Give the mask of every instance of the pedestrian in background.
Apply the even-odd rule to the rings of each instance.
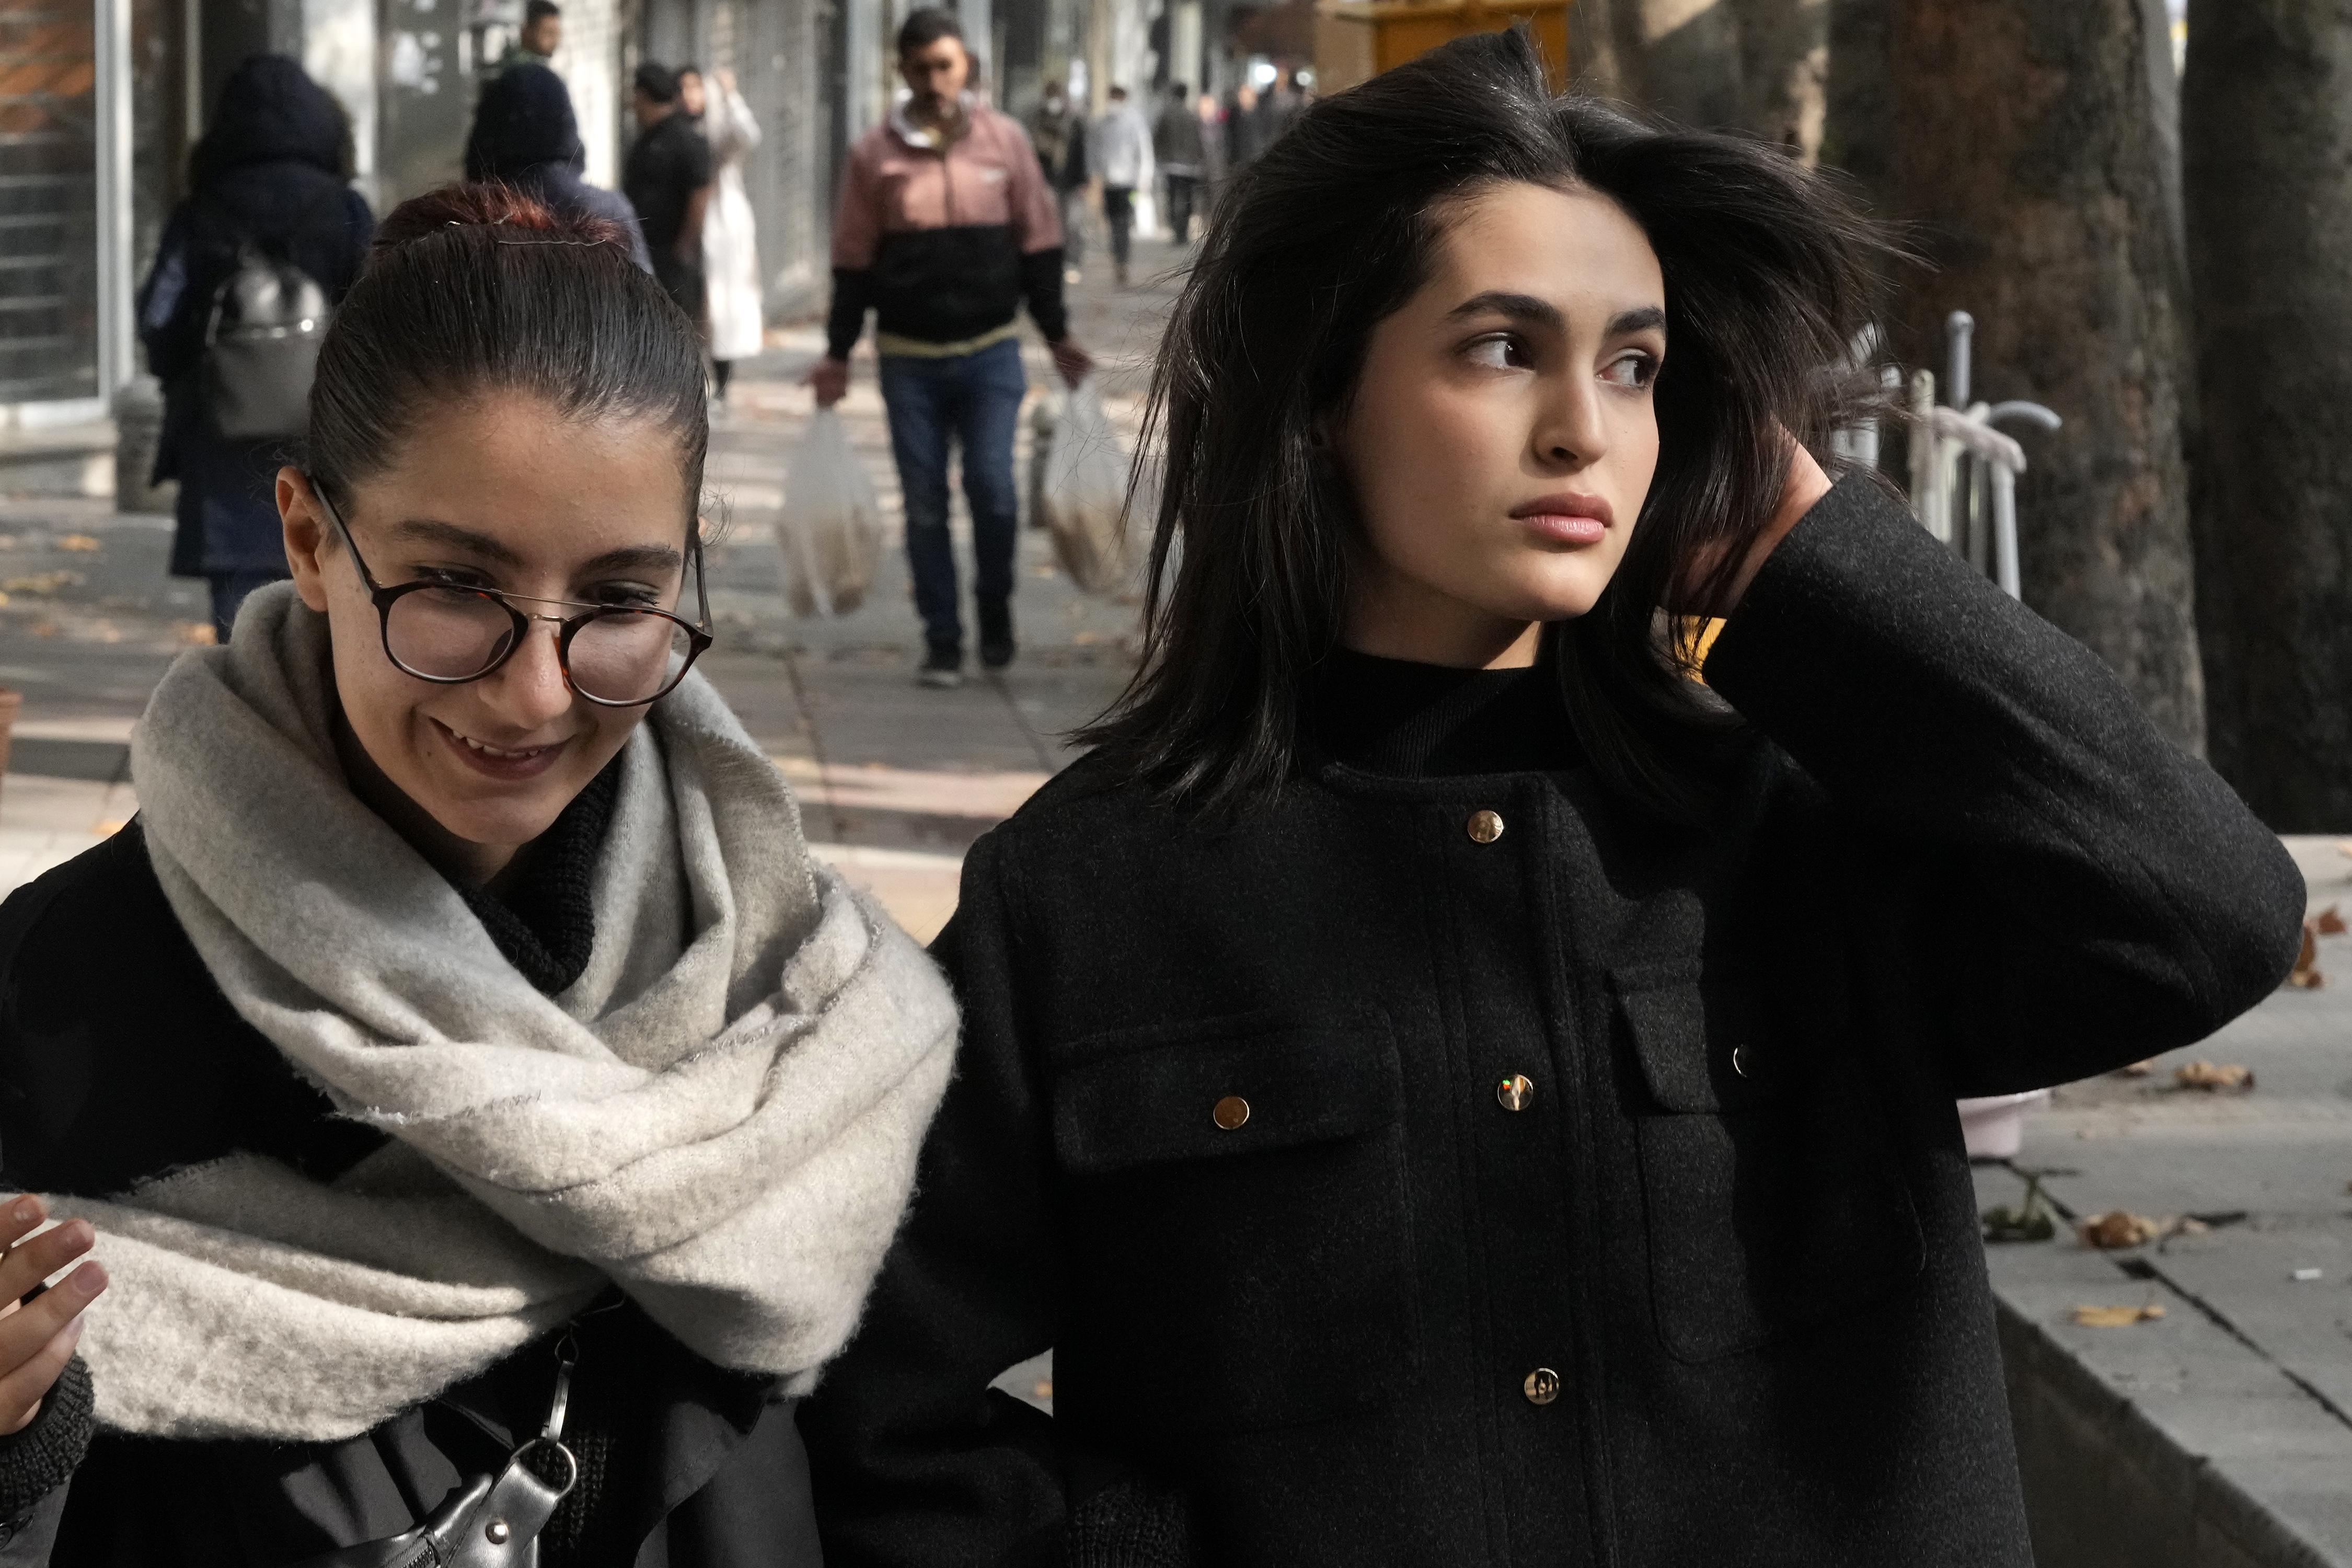
[[[562,14],[555,0],[529,0],[520,29],[488,73],[493,79],[520,63],[551,66],[562,39]]]
[[[952,999],[919,947],[809,852],[791,791],[693,663],[710,640],[698,515],[708,431],[701,344],[602,220],[564,218],[500,186],[436,191],[395,209],[321,349],[306,450],[274,480],[294,582],[256,595],[234,646],[184,656],[157,685],[132,746],[142,810],[121,832],[13,894],[0,916],[0,1183],[1,1261],[0,1399],[5,1557],[49,1568],[230,1568],[468,1562],[815,1568],[820,1560],[793,1405],[848,1334],[893,1230],[954,1047]]]
[[[1202,91],[1194,104],[1201,129],[1203,173],[1200,201],[1204,223],[1233,169],[1223,109],[1213,93]]]
[[[1068,98],[1062,82],[1048,82],[1027,127],[1049,187],[1054,192],[1063,229],[1066,282],[1075,283],[1080,279],[1084,248],[1085,194],[1090,179],[1087,153],[1087,121]]]
[[[711,152],[682,105],[677,73],[658,63],[647,62],[637,67],[633,81],[633,112],[641,130],[625,163],[623,190],[638,216],[656,278],[688,317],[699,324],[704,319],[703,229],[711,186]]]
[[[243,439],[220,435],[205,403],[202,370],[218,298],[247,249],[302,269],[334,303],[355,279],[375,226],[365,200],[349,187],[350,127],[339,105],[290,58],[262,55],[243,62],[225,80],[212,123],[190,156],[190,195],[173,211],[138,300],[140,331],[150,369],[163,384],[165,406],[153,481],[179,480],[171,572],[208,581],[215,636],[226,642],[243,600],[257,587],[289,574],[273,492],[286,442],[281,438]]]
[[[1166,189],[1166,210],[1169,230],[1178,246],[1189,245],[1195,197],[1204,179],[1207,163],[1200,116],[1187,83],[1174,83],[1159,113],[1153,131],[1153,153]]]
[[[1095,173],[1102,183],[1103,213],[1109,234],[1117,287],[1129,286],[1135,192],[1150,187],[1153,171],[1151,132],[1139,110],[1129,103],[1126,88],[1113,85],[1105,114],[1091,127],[1089,157]]]
[[[1258,113],[1259,96],[1253,85],[1245,79],[1234,88],[1223,111],[1228,175],[1238,173],[1255,162],[1264,145],[1264,124]]]
[[[1075,386],[1093,363],[1069,333],[1063,297],[1062,229],[1040,161],[1022,127],[968,91],[971,62],[955,16],[927,6],[908,16],[896,40],[908,96],[852,147],[842,179],[833,234],[834,297],[827,324],[827,352],[807,377],[820,408],[835,405],[848,390],[849,356],[874,310],[883,395],[904,499],[907,553],[927,645],[918,679],[927,686],[951,688],[962,680],[963,633],[950,521],[950,447],[961,446],[963,486],[971,516],[980,658],[984,668],[1003,668],[1016,654],[1011,603],[1018,504],[1012,451],[1025,386],[1015,315],[1024,300],[1064,378]]]
[[[1140,662],[1081,757],[968,852],[956,913],[931,948],[959,988],[965,1032],[909,1213],[853,1344],[803,1412],[827,1561],[885,1568],[956,1562],[1456,1568],[1541,1563],[1698,1568],[2029,1568],[2032,1562],[1976,1194],[1953,1100],[2074,1080],[2201,1039],[2271,994],[2296,959],[2307,895],[2293,858],[2211,771],[2165,739],[2100,658],[2000,592],[1860,472],[1833,485],[1818,461],[1876,382],[1824,375],[1874,312],[1892,249],[1831,184],[1763,142],[1660,129],[1592,99],[1553,99],[1526,28],[1459,39],[1307,110],[1227,202],[1165,333],[1153,389],[1167,439]],[[1051,1417],[989,1387],[1050,1347]],[[1702,658],[1659,623],[1727,623]]]
[[[637,265],[651,272],[654,267],[635,210],[624,195],[588,184],[582,175],[585,154],[567,88],[550,68],[525,60],[507,67],[484,89],[467,146],[466,171],[468,181],[500,181],[568,218],[600,218],[622,227]]]
[[[764,320],[755,219],[744,185],[743,162],[762,136],[730,68],[720,68],[712,73],[700,118],[713,164],[712,190],[703,223],[703,261],[709,352],[716,396],[724,403],[734,361],[756,356],[764,345]]]

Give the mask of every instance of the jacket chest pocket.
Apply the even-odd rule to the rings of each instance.
[[[1707,996],[1691,981],[1618,976],[1619,1029],[1635,1069],[1633,1122],[1646,1226],[1652,1304],[1661,1339],[1673,1355],[1695,1363],[1759,1348],[1782,1335],[1855,1309],[1925,1268],[1924,1237],[1886,1122],[1863,1082],[1805,1074],[1760,1027],[1723,1009],[1711,1018]]]
[[[1363,1015],[1299,1026],[1252,1017],[1147,1036],[1061,1070],[1054,1088],[1054,1131],[1076,1255],[1069,1327],[1055,1352],[1069,1415],[1172,1433],[1250,1430],[1318,1420],[1378,1405],[1392,1396],[1416,1360],[1398,1051],[1385,1020]]]

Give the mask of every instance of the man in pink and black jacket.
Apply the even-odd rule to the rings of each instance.
[[[849,354],[874,309],[881,384],[905,501],[908,553],[928,647],[919,678],[927,686],[951,687],[961,683],[962,628],[949,521],[948,465],[950,439],[962,446],[964,489],[972,516],[980,654],[984,668],[1003,668],[1015,652],[1010,607],[1018,510],[1012,449],[1025,386],[1015,316],[1024,300],[1063,375],[1074,386],[1093,365],[1069,334],[1063,300],[1063,236],[1054,195],[1023,128],[966,90],[972,65],[956,19],[930,7],[911,14],[898,33],[899,67],[911,95],[853,146],[844,175],[831,242],[835,287],[826,353],[808,378],[823,408],[846,394]]]

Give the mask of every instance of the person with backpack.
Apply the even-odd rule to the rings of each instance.
[[[151,370],[163,384],[165,412],[153,481],[179,480],[171,573],[209,582],[214,634],[226,642],[243,599],[257,586],[289,576],[275,496],[275,475],[300,426],[251,434],[250,419],[222,421],[224,398],[248,410],[261,403],[298,408],[324,321],[278,342],[285,346],[233,362],[220,349],[225,327],[234,337],[236,306],[268,293],[273,280],[287,302],[303,293],[297,271],[331,309],[354,279],[374,232],[374,217],[363,197],[350,188],[350,127],[340,105],[290,58],[267,54],[243,61],[224,83],[212,125],[191,154],[190,195],[171,215],[138,300],[140,331]]]

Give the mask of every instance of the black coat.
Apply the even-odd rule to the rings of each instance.
[[[198,403],[198,377],[214,298],[236,268],[240,242],[300,267],[338,303],[356,277],[375,227],[365,200],[346,186],[343,164],[348,129],[339,106],[290,59],[265,55],[244,62],[225,84],[218,116],[192,156],[194,194],[172,213],[139,300],[141,331],[151,370],[163,384],[165,417],[153,479],[181,481],[171,569],[177,574],[286,572],[281,528],[274,500],[275,474],[289,456],[285,441],[226,439],[208,427]]]
[[[269,1155],[325,1181],[374,1150],[383,1134],[342,1119],[228,1003],[171,911],[136,823],[11,896],[0,909],[0,1180],[7,1188],[105,1197],[159,1173],[241,1151]],[[269,1568],[411,1529],[464,1479],[500,1468],[518,1432],[527,1436],[544,1417],[554,1368],[552,1334],[477,1378],[350,1442],[309,1444],[168,1441],[100,1432],[67,1488],[42,1500],[31,1519],[7,1519],[22,1500],[0,1502],[0,1563],[44,1561],[28,1545],[57,1531],[57,1568]],[[582,1315],[571,1426],[593,1508],[558,1513],[541,1540],[545,1568],[812,1568],[818,1562],[803,1453],[791,1412],[769,1381],[725,1372],[698,1358],[617,1296]],[[513,915],[475,895],[478,913],[526,973],[549,963]],[[587,877],[546,876],[553,902],[575,881],[584,900]],[[548,978],[567,983],[587,957],[583,944],[569,969]],[[601,812],[586,837],[601,840]]]
[[[2200,1038],[2273,989],[2295,952],[2304,889],[2282,847],[2208,769],[2160,740],[2096,658],[1976,577],[1873,489],[1848,480],[1779,546],[1714,650],[1706,678],[1754,725],[1727,810],[1706,831],[1664,828],[1610,798],[1589,770],[1401,780],[1323,764],[1234,826],[1211,827],[1082,762],[971,852],[959,911],[937,945],[968,1010],[960,1070],[925,1152],[918,1199],[850,1349],[803,1411],[830,1568],[968,1563],[1165,1563],[1186,1560],[1269,1568],[1555,1564],[2027,1565],[2031,1563],[1970,1183],[1952,1100],[2053,1084]],[[982,1390],[1004,1368],[1054,1349],[1053,1418]],[[1515,1111],[1497,1087],[1518,1075],[1532,1091]],[[1491,810],[1499,838],[1465,830]]]

